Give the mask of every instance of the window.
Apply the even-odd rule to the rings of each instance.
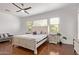
[[[28,29],[28,31],[31,31],[32,29],[32,27],[37,26],[47,26],[47,19],[43,19],[45,20],[40,20],[28,21],[27,20],[26,25]]]
[[[33,26],[47,26],[47,19],[43,19],[45,20],[37,20],[33,21]]]
[[[28,21],[26,22],[28,30],[29,31],[31,31],[33,27],[39,27],[39,26],[43,27],[47,26],[47,29],[49,27],[49,30],[47,31],[54,33],[60,32],[59,31],[59,21],[60,21],[59,17],[55,17],[57,18],[50,18],[50,20],[45,19],[41,20]],[[48,22],[49,20],[49,25],[48,24],[47,20]]]
[[[27,20],[26,25],[28,29],[28,31],[31,31],[32,29],[33,22],[32,21],[28,21]]]
[[[50,27],[49,28],[50,32],[55,33],[59,32],[59,18],[57,17],[55,18],[51,18],[49,22],[50,22]]]

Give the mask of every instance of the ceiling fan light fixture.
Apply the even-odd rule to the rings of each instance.
[[[22,13],[25,13],[23,12],[25,11],[21,10]]]

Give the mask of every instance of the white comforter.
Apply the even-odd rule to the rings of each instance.
[[[13,37],[24,39],[28,38],[30,40],[31,39],[35,39],[36,42],[38,42],[45,38],[46,36],[47,38],[47,34],[42,34],[36,35],[30,34],[26,34],[24,35],[16,35]]]

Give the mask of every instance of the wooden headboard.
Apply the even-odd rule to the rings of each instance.
[[[43,34],[47,34],[48,32],[48,28],[49,27],[45,26],[40,27],[42,26],[36,26],[32,28],[32,32],[36,32],[34,31],[38,32],[42,32]]]

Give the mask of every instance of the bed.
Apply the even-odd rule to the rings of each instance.
[[[23,47],[31,50],[34,51],[34,54],[37,54],[37,48],[41,45],[46,41],[47,41],[47,34],[42,34],[36,35],[30,34],[26,34],[24,35],[17,35],[13,36],[12,45],[15,46],[22,46]]]

